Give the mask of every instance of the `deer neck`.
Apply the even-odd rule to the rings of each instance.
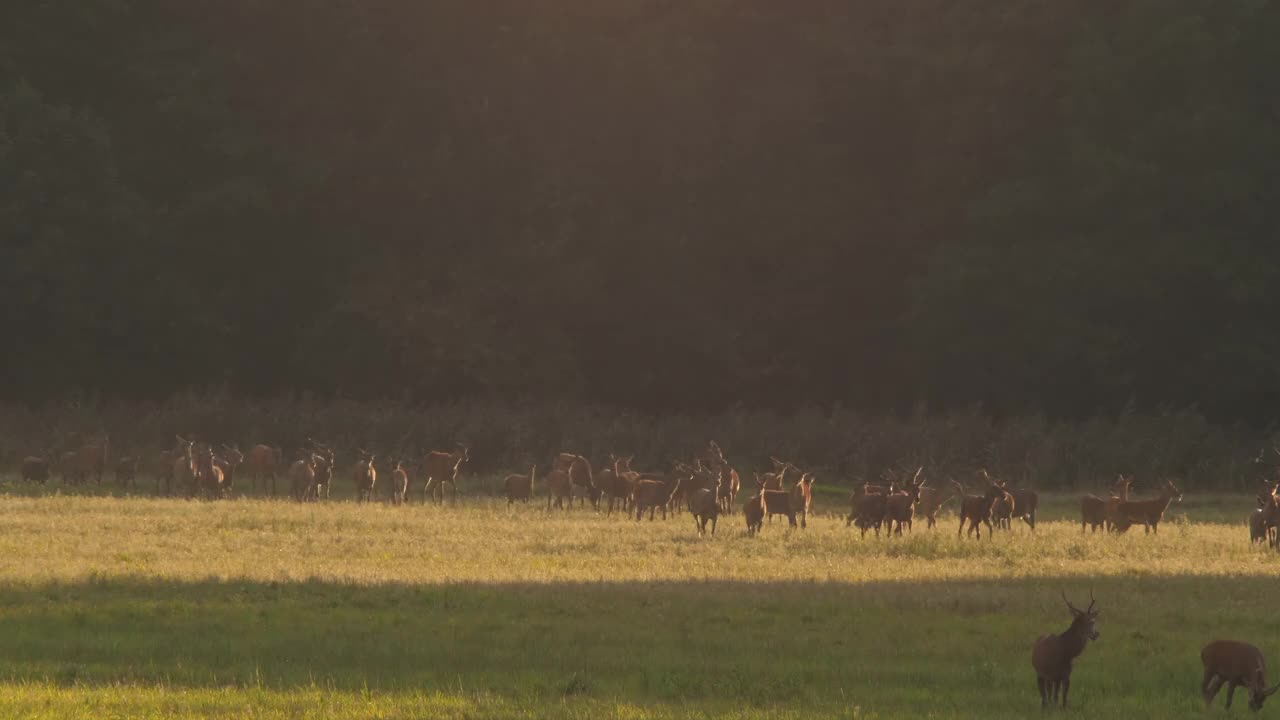
[[[1083,651],[1088,640],[1087,631],[1087,624],[1081,620],[1077,620],[1063,633],[1060,636],[1063,642],[1063,650],[1068,659],[1072,659],[1080,655]]]

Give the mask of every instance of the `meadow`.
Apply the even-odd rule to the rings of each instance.
[[[1080,534],[1075,496],[1047,496],[1036,533],[1020,524],[989,541],[957,540],[953,513],[931,531],[921,521],[907,538],[861,538],[844,524],[845,500],[834,488],[819,496],[807,530],[789,530],[776,520],[758,537],[747,537],[741,516],[723,517],[715,538],[698,538],[689,515],[652,522],[583,510],[548,514],[544,504],[516,505],[477,493],[448,508],[252,500],[209,502],[53,492],[39,494],[8,481],[0,507],[0,717],[475,718],[772,718],[1025,717],[1040,710],[1028,654],[1036,636],[1065,629],[1070,618],[1058,592],[1083,605],[1092,590],[1101,609],[1100,637],[1078,660],[1068,715],[1093,718],[1201,716],[1199,647],[1217,637],[1249,639],[1280,659],[1280,625],[1271,603],[1280,555],[1249,545],[1243,522],[1251,497],[1187,493],[1156,535]]]

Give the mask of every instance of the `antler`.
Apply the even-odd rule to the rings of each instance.
[[[917,485],[921,484],[919,481],[923,470],[923,466],[920,466],[915,473],[912,480],[912,483]]]
[[[1065,597],[1065,592],[1060,590],[1060,593],[1064,601],[1071,612],[1077,614],[1082,613]]]
[[[1087,613],[1092,612],[1096,602],[1094,596],[1092,589],[1090,589],[1090,598],[1091,602],[1086,611]]]

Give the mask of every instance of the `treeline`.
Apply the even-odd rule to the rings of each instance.
[[[1069,3],[744,0],[382,3],[234,0],[214,2],[17,0],[0,7],[0,393],[22,404],[79,395],[152,402],[188,388],[436,404],[468,401],[603,404],[651,412],[781,411],[817,405],[878,413],[982,407],[990,414],[1076,418],[1192,407],[1215,421],[1268,424],[1280,395],[1280,73],[1280,3],[1257,0],[1091,0]]]
[[[672,459],[689,459],[714,438],[745,479],[771,468],[770,456],[782,457],[816,473],[821,486],[849,487],[857,482],[878,480],[886,471],[911,474],[922,465],[933,480],[953,477],[977,488],[979,468],[1018,486],[1043,490],[1096,489],[1109,486],[1119,473],[1136,475],[1136,490],[1153,493],[1160,479],[1174,479],[1186,491],[1253,492],[1280,467],[1280,451],[1261,449],[1280,444],[1280,433],[1214,424],[1193,412],[1129,415],[1075,422],[1029,416],[996,420],[976,409],[893,417],[838,410],[808,409],[785,413],[759,410],[696,414],[672,413],[655,416],[607,407],[547,403],[518,406],[479,402],[430,407],[331,399],[247,402],[222,394],[183,394],[158,403],[130,404],[77,401],[47,405],[37,410],[0,405],[0,474],[11,472],[26,454],[53,456],[109,436],[110,457],[140,456],[143,474],[149,477],[159,450],[173,446],[176,434],[213,443],[279,444],[290,457],[311,438],[334,448],[343,467],[362,449],[416,463],[430,450],[451,450],[458,441],[470,447],[465,492],[512,471],[525,471],[536,462],[545,472],[551,458],[562,450],[582,453],[599,465],[609,453],[635,454],[635,467],[642,470],[670,469]]]

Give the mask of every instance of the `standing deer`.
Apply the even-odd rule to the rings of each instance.
[[[246,457],[245,462],[253,481],[253,490],[258,493],[260,483],[264,492],[267,488],[266,480],[270,480],[270,496],[274,497],[276,493],[276,479],[279,474],[287,470],[284,464],[283,452],[279,447],[260,444],[250,449]]]
[[[396,459],[391,462],[392,469],[390,487],[392,504],[397,506],[403,504],[407,501],[409,480],[408,475],[403,466],[403,461]]]
[[[968,534],[974,534],[976,539],[980,540],[981,534],[979,523],[987,525],[989,541],[993,536],[993,527],[991,521],[991,514],[995,503],[1008,496],[1002,484],[992,483],[984,494],[980,496],[962,495],[960,511],[960,526],[957,534],[958,538],[964,531],[966,520],[970,523]],[[957,490],[963,492],[962,488],[956,483]]]
[[[1133,523],[1143,523],[1146,533],[1158,532],[1158,526],[1169,505],[1173,502],[1181,502],[1182,494],[1172,481],[1167,481],[1158,498],[1139,501],[1120,501],[1118,509],[1118,517]]]
[[[458,471],[461,465],[469,460],[469,452],[466,446],[458,444],[454,450],[448,453],[437,451],[430,452],[424,461],[425,478],[422,491],[423,503],[426,504],[429,492],[434,499],[438,496],[439,505],[444,505],[446,483],[452,488],[451,500],[456,505],[456,481]]]
[[[572,509],[572,483],[567,470],[553,469],[546,479],[548,504],[547,508],[549,512],[552,508],[553,500],[556,508],[565,510],[564,498],[570,498],[568,509]]]
[[[1118,526],[1116,522],[1119,504],[1127,499],[1132,480],[1121,474],[1112,487],[1109,499],[1105,500],[1089,493],[1082,498],[1081,505],[1082,535],[1088,526],[1094,533],[1100,528],[1104,528],[1109,531]]]
[[[1067,707],[1073,661],[1084,651],[1087,641],[1098,639],[1099,635],[1095,627],[1099,612],[1094,610],[1095,602],[1091,591],[1091,604],[1083,612],[1071,604],[1063,593],[1063,599],[1072,615],[1072,623],[1068,629],[1059,635],[1045,635],[1037,639],[1032,650],[1032,663],[1037,675],[1037,683],[1042,702],[1042,708],[1047,707],[1051,702],[1056,703],[1060,689],[1063,709]]]
[[[923,467],[919,467],[911,481],[906,485],[906,489],[889,495],[886,499],[885,506],[885,517],[888,521],[888,532],[890,536],[895,535],[901,536],[904,525],[910,531],[923,482],[920,477]]]
[[[526,503],[534,496],[534,487],[536,480],[536,465],[532,466],[528,475],[510,474],[503,480],[509,507],[516,499]]]
[[[1228,686],[1225,708],[1230,709],[1234,692],[1239,685],[1245,687],[1250,693],[1249,706],[1252,711],[1260,711],[1266,699],[1280,689],[1280,683],[1267,689],[1265,675],[1265,661],[1259,649],[1253,645],[1237,641],[1219,640],[1208,643],[1200,652],[1204,670],[1202,685],[1202,693],[1207,706],[1211,706],[1214,699],[1225,682]]]
[[[353,468],[353,476],[357,497],[357,502],[369,502],[373,500],[377,477],[377,472],[374,464],[375,460],[375,455],[361,449],[357,449],[358,459]]]
[[[239,450],[238,443],[230,446],[223,444],[214,459],[215,464],[222,470],[224,477],[224,489],[226,494],[230,495],[234,490],[236,471],[244,461],[244,454]]]
[[[951,481],[939,488],[929,487],[922,487],[920,491],[920,499],[916,512],[925,516],[927,524],[927,529],[932,529],[937,525],[936,514],[945,504],[956,497],[955,487]],[[963,491],[959,494],[963,496]]]
[[[24,481],[33,482],[46,483],[50,473],[50,463],[42,457],[34,456],[26,456],[21,463],[21,476]]]

